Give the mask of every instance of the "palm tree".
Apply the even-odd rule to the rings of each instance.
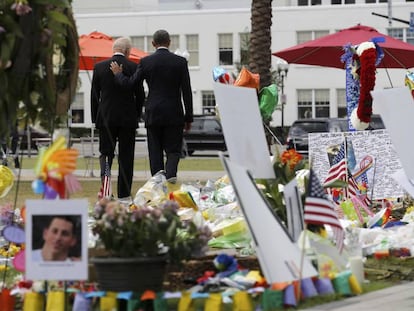
[[[270,85],[272,80],[271,70],[271,36],[272,14],[272,0],[252,0],[251,11],[251,32],[249,48],[250,55],[249,66],[251,71],[260,75],[260,88]]]

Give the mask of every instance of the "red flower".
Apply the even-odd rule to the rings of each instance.
[[[374,88],[376,76],[375,77],[376,71],[375,63],[376,59],[376,52],[375,48],[371,48],[364,51],[360,56],[360,93],[357,111],[357,116],[361,122],[369,123],[371,119],[372,111],[372,97],[370,93]]]

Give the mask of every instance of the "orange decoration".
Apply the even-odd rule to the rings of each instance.
[[[239,75],[234,84],[236,86],[254,88],[258,90],[260,85],[260,78],[259,74],[255,74],[251,72],[244,67],[240,71]]]
[[[2,311],[13,311],[15,306],[15,296],[11,296],[10,294],[10,290],[5,288],[0,293],[0,306]]]

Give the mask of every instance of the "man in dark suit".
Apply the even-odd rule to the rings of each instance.
[[[167,31],[159,30],[154,33],[152,45],[157,49],[153,54],[142,59],[135,73],[130,78],[125,70],[114,60],[111,64],[111,69],[115,75],[115,80],[121,85],[127,88],[139,87],[144,79],[148,83],[149,92],[145,108],[145,125],[147,129],[147,137],[151,171],[152,175],[165,170],[166,177],[169,182],[175,183],[177,179],[177,169],[182,150],[183,132],[189,130],[193,121],[193,112],[192,93],[188,65],[186,59],[169,51],[170,37]],[[164,151],[166,155],[166,162],[164,165]]]
[[[119,85],[115,83],[112,72],[109,68],[111,62],[115,61],[123,66],[126,75],[132,75],[135,71],[138,65],[128,59],[131,47],[131,41],[127,38],[123,37],[114,41],[113,48],[113,57],[107,60],[97,63],[94,68],[91,92],[91,109],[92,121],[99,130],[99,145],[101,174],[102,182],[104,177],[106,164],[107,162],[111,169],[116,144],[118,141],[118,158],[119,170],[117,190],[118,192],[118,198],[132,201],[131,196],[131,190],[133,175],[134,156],[135,146],[135,135],[141,113],[145,96],[142,83],[136,85],[135,89],[125,90]]]

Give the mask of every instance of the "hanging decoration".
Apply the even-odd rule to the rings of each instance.
[[[384,38],[374,38],[370,41],[366,41],[356,46],[347,45],[343,48],[345,52],[341,59],[346,65],[346,94],[348,117],[350,121],[349,126],[349,130],[362,130],[367,129],[371,120],[372,110],[372,97],[370,93],[374,88],[376,77],[376,68],[382,60],[384,53],[377,43],[384,42]]]

